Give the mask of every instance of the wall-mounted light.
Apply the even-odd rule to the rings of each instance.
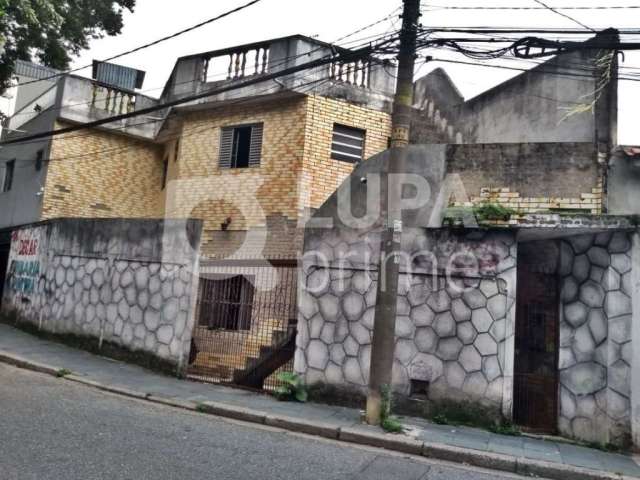
[[[229,217],[222,223],[221,224],[221,230],[223,231],[227,231],[229,226],[232,222],[232,218],[230,217]]]

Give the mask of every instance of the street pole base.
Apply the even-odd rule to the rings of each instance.
[[[381,421],[382,401],[381,397],[380,392],[374,391],[370,391],[367,398],[366,409],[366,423],[370,425],[376,426],[380,425]]]

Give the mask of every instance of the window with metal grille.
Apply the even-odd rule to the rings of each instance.
[[[359,129],[338,124],[334,124],[331,152],[331,158],[337,160],[352,163],[356,163],[363,160],[364,150],[366,131]]]
[[[12,188],[13,181],[15,168],[15,164],[16,160],[15,159],[5,163],[4,176],[2,184],[2,192],[9,192]]]
[[[200,293],[198,309],[198,325],[214,330],[220,329],[237,331],[244,330],[250,330],[254,295],[254,288],[251,282],[244,276],[237,276],[230,278],[208,279],[201,279],[200,286]]]
[[[220,168],[247,168],[260,166],[262,149],[263,123],[246,125],[221,128],[221,134],[219,164]]]
[[[43,166],[44,156],[44,150],[39,150],[36,155],[35,166],[35,170],[37,171],[41,171]]]

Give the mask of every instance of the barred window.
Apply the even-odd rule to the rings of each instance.
[[[219,164],[220,168],[246,168],[259,166],[261,161],[263,129],[263,123],[258,124],[244,125],[222,128],[221,135]]]
[[[240,275],[229,278],[223,278],[201,279],[200,284],[200,292],[198,306],[198,325],[214,330],[229,330],[233,331],[250,330],[254,295],[254,289],[251,275],[248,280],[245,276]]]
[[[331,152],[331,158],[340,161],[352,163],[356,163],[363,160],[366,131],[359,129],[338,124],[334,124]]]

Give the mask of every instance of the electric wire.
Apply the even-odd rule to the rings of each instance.
[[[227,11],[214,17],[174,33],[145,44],[107,58],[101,61],[108,62],[145,49],[159,44],[190,32],[248,8],[262,1],[263,0],[251,0],[249,2]],[[93,63],[56,73],[50,76],[41,79],[33,80],[18,84],[17,86],[22,86],[52,79],[92,67]]]

